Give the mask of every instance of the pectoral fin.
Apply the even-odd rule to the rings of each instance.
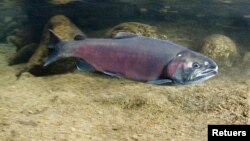
[[[147,83],[152,84],[160,85],[165,84],[171,84],[174,82],[172,80],[168,79],[159,79],[157,80],[147,81]]]

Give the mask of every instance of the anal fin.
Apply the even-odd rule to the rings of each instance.
[[[77,67],[79,70],[83,70],[89,72],[95,72],[96,70],[94,67],[89,64],[84,60],[82,59],[78,59],[76,63]]]

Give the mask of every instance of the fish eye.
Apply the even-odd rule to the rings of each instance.
[[[200,65],[196,62],[195,61],[192,65],[192,67],[198,69],[196,68],[200,68]]]

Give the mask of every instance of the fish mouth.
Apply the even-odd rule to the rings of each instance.
[[[212,69],[206,69],[202,71],[200,71],[196,73],[195,72],[195,76],[194,74],[192,78],[191,77],[192,83],[196,83],[207,80],[213,77],[218,74],[218,68],[216,65],[216,68]]]

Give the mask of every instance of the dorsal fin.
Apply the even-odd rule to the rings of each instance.
[[[128,38],[132,38],[137,36],[139,36],[135,34],[130,32],[119,32],[112,38],[119,39]]]
[[[75,42],[76,41],[82,40],[86,39],[86,36],[84,35],[79,35],[81,34],[77,35],[74,37]]]

